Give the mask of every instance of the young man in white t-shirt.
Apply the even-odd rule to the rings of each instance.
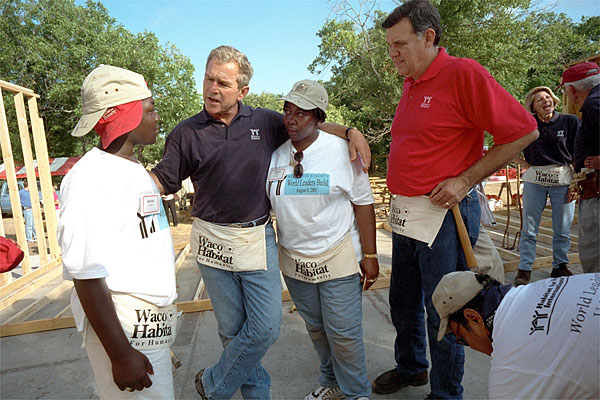
[[[134,146],[154,143],[158,132],[158,117],[151,94],[143,77],[131,71],[102,64],[88,75],[82,85],[83,116],[71,134],[81,137],[94,128],[100,137],[100,145],[86,154],[66,176],[61,185],[61,214],[58,232],[64,267],[64,278],[74,283],[71,305],[78,330],[83,331],[84,343],[95,376],[100,398],[153,399],[174,398],[170,349],[175,337],[176,322],[174,256],[172,239],[158,189],[145,169],[136,159],[133,152]]]
[[[465,271],[449,273],[441,279],[432,296],[434,305],[441,318],[438,341],[448,334],[454,334],[457,343],[469,346],[492,357],[489,379],[489,399],[600,399],[600,361],[600,274],[587,274],[546,279],[514,288],[509,285],[501,285],[486,275]]]

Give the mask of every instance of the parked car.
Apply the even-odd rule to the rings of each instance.
[[[0,194],[0,207],[2,215],[12,215],[12,211],[9,193],[8,182],[3,182],[1,187]],[[23,181],[17,181],[19,191],[24,188]],[[40,200],[41,202],[42,198],[40,183],[38,181],[38,191]]]

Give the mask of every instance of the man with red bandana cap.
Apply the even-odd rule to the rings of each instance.
[[[95,377],[100,398],[151,399],[174,398],[170,349],[175,337],[176,322],[174,256],[171,234],[158,189],[145,169],[136,159],[133,152],[134,146],[154,143],[158,132],[158,117],[151,94],[143,77],[139,74],[117,67],[101,65],[88,75],[82,85],[83,115],[71,134],[82,137],[93,128],[100,136],[100,144],[85,155],[64,178],[61,187],[62,202],[58,232],[63,261],[63,277],[74,282],[71,305],[78,330],[83,332],[83,340]]]

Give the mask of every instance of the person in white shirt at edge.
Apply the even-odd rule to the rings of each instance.
[[[58,229],[58,237],[62,252],[64,278],[74,282],[71,305],[78,330],[83,332],[83,342],[95,376],[99,398],[104,399],[174,399],[174,394],[170,348],[175,338],[176,318],[176,296],[173,241],[158,189],[147,171],[136,159],[133,152],[134,146],[155,143],[158,132],[158,117],[152,97],[143,76],[132,71],[102,64],[88,75],[82,85],[83,116],[71,134],[81,137],[94,128],[101,138],[100,145],[84,155],[65,177],[61,186],[61,214]]]
[[[267,182],[267,192],[277,219],[280,267],[293,301],[304,320],[309,334],[320,360],[319,386],[304,399],[346,399],[368,398],[371,393],[371,385],[367,377],[365,354],[362,332],[362,289],[366,290],[377,280],[379,269],[376,251],[375,220],[372,190],[360,158],[350,164],[347,140],[323,133],[316,127],[325,120],[328,95],[323,86],[312,80],[303,80],[294,84],[288,95],[284,96],[284,125],[289,137],[272,155]]]
[[[600,340],[600,273],[587,274],[546,279],[514,288],[509,285],[502,285],[485,274],[476,274],[470,271],[448,273],[441,279],[432,296],[434,305],[441,318],[438,336],[439,341],[451,330],[459,343],[491,356],[488,397],[493,399],[600,399]]]

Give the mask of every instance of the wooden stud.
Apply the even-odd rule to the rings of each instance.
[[[30,282],[55,269],[59,269],[62,271],[62,259],[58,259],[52,261],[47,264],[40,267],[29,274],[21,277],[15,280],[9,284],[0,288],[0,298],[4,298],[12,292],[16,291],[24,286]]]
[[[68,290],[73,288],[73,281],[64,281],[44,296],[38,299],[9,318],[2,322],[8,324],[10,323],[23,322],[54,300],[59,297]]]
[[[45,131],[44,130],[43,122],[38,113],[37,99],[31,96],[28,100],[28,105],[33,137],[40,183],[42,193],[43,205],[51,257],[57,259],[60,255],[60,250],[57,238],[57,220],[54,199],[54,189],[52,183]],[[42,240],[42,247],[39,248],[40,255],[47,254],[45,240]],[[41,262],[46,262],[43,258]]]
[[[28,294],[34,291],[62,274],[62,268],[56,268],[42,277],[33,282],[29,285],[15,292],[0,300],[0,309],[3,309],[12,304],[16,301],[22,298]]]
[[[30,270],[29,252],[25,235],[24,221],[20,199],[18,192],[19,192],[13,155],[10,139],[2,92],[0,89],[0,145],[6,173],[9,190],[9,194],[13,216],[13,222],[15,229],[17,240],[25,254],[24,258],[20,266],[26,270]]]
[[[43,263],[47,263],[47,255],[45,243],[45,236],[44,227],[41,214],[41,210],[33,157],[26,112],[23,93],[17,93],[14,97],[16,113],[23,154],[27,177],[36,233],[39,250],[41,259],[45,258]],[[23,274],[31,273],[31,266],[27,267],[23,266]],[[42,246],[44,250],[42,253]]]

